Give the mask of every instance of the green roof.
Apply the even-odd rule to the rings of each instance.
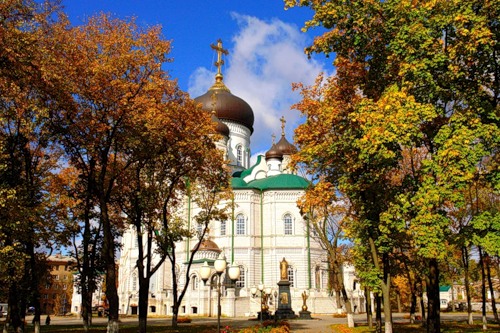
[[[439,292],[446,292],[450,290],[451,286],[440,286],[439,288]]]
[[[243,171],[242,170],[241,174],[238,176],[243,179],[244,178],[252,173],[253,169],[261,163],[261,158],[262,160],[263,155],[258,155],[256,163],[251,167],[250,168]]]
[[[299,176],[292,174],[281,174],[273,176],[262,179],[259,179],[248,182],[250,183],[245,183],[242,178],[232,178],[232,185],[233,189],[257,189],[262,191],[274,189],[305,189],[311,184],[307,180]]]

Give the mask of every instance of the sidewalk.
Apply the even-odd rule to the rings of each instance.
[[[331,315],[318,315],[312,314],[312,320],[303,320],[295,319],[289,321],[292,332],[309,333],[331,333],[330,325],[335,324],[347,324],[347,318],[335,318]],[[243,317],[231,318],[221,317],[221,327],[244,328],[258,325],[260,322],[254,318]],[[82,321],[75,316],[58,317],[60,316],[51,316],[51,325],[81,325]],[[467,313],[441,313],[441,321],[466,321]],[[191,316],[193,324],[212,326],[217,326],[217,319],[213,317],[199,317]],[[148,317],[148,324],[170,326],[171,322],[171,317]],[[393,322],[409,322],[407,313],[393,313]],[[354,319],[357,326],[362,325],[366,325],[366,314],[355,314]],[[139,319],[135,316],[120,318],[123,323],[137,323]],[[108,318],[98,317],[93,317],[93,323],[98,324],[105,325]],[[474,321],[479,322],[481,318],[481,313],[474,313]],[[26,320],[30,325],[33,316],[27,316]],[[43,315],[41,319],[43,325],[47,316]],[[492,315],[488,313],[488,319],[493,319]],[[179,324],[185,326],[191,324]]]

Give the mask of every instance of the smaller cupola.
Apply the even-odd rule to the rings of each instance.
[[[272,147],[265,153],[266,160],[273,159],[277,159],[281,160],[283,159],[283,155],[280,151],[276,146],[277,145],[273,143]]]
[[[283,155],[291,155],[297,152],[297,148],[286,139],[285,134],[285,125],[286,121],[283,115],[280,119],[282,123],[282,133],[281,138],[276,145],[276,149]]]

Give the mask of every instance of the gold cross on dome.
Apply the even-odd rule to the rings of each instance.
[[[282,136],[286,135],[285,134],[285,125],[286,121],[283,115],[280,119],[280,120],[282,124],[281,126],[282,130]]]
[[[222,59],[222,55],[228,55],[228,50],[223,48],[222,45],[222,40],[220,39],[217,40],[217,45],[211,44],[211,48],[217,52],[217,61],[214,63],[217,68],[218,68],[217,73],[218,75],[222,75],[221,70],[222,65],[224,64],[224,60]]]

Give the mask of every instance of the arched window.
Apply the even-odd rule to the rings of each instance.
[[[316,266],[315,269],[315,284],[316,289],[321,289],[321,271],[319,266]]]
[[[137,289],[137,275],[134,273],[132,276],[132,291],[136,291]]]
[[[238,145],[236,148],[237,165],[240,166],[244,165],[243,164],[243,149],[241,145]]]
[[[236,218],[236,234],[239,235],[245,235],[246,231],[245,224],[245,218],[243,214],[238,214]]]
[[[226,235],[226,225],[227,225],[226,221],[221,221],[220,230],[220,235],[222,236]]]
[[[195,275],[194,274],[191,278],[192,291],[193,290],[198,290],[199,284],[199,280],[197,276]]]
[[[286,214],[283,218],[284,232],[285,235],[292,235],[293,233],[293,222],[292,217],[290,214]]]
[[[288,269],[288,279],[290,283],[290,287],[294,287],[294,281],[295,279],[294,274],[294,270],[292,266],[289,266]]]
[[[236,287],[243,288],[245,287],[245,271],[244,267],[240,265],[239,267],[240,269],[240,276],[238,280],[236,280]]]

